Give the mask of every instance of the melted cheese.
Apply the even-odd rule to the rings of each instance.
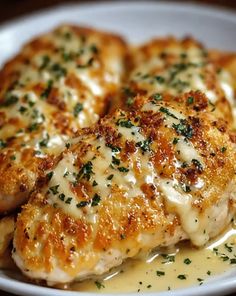
[[[190,162],[194,159],[197,160],[202,164],[204,163],[202,158],[197,151],[193,146],[193,145],[191,142],[187,141],[182,137],[181,137],[175,147],[176,147],[176,150],[179,151],[179,156],[183,162],[192,163]]]
[[[147,47],[151,52],[149,58],[145,57],[145,50],[142,54],[142,46],[140,53],[137,49],[137,56],[144,54],[143,61],[138,59],[137,59],[135,67],[130,76],[130,81],[135,82],[138,88],[138,89],[147,91],[148,95],[152,95],[154,93],[167,93],[175,95],[191,91],[202,91],[214,105],[221,97],[219,94],[219,89],[226,98],[232,107],[234,104],[234,89],[232,77],[230,75],[227,71],[223,70],[218,73],[216,67],[208,58],[205,54],[203,49],[195,45],[188,48],[187,49],[181,46],[181,44],[173,46],[173,44],[165,47],[164,53],[170,57],[167,63],[165,58],[158,54],[160,49],[151,43]]]
[[[183,193],[183,192],[179,193],[174,187],[178,186],[175,181],[169,180],[160,180],[160,185],[159,185],[165,197],[165,201],[167,205],[168,210],[171,212],[176,212],[179,216],[180,217],[182,226],[184,230],[188,235],[190,239],[194,239],[192,237],[198,229],[199,227],[198,219],[198,215],[197,211],[192,208],[192,198],[190,194]]]

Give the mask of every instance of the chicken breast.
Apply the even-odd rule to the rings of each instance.
[[[236,211],[236,199],[235,150],[226,131],[226,127],[217,118],[207,96],[199,92],[191,92],[181,96],[139,96],[134,100],[131,112],[119,110],[101,120],[93,127],[82,130],[76,139],[72,141],[70,148],[64,151],[58,163],[49,171],[45,182],[32,196],[29,202],[18,216],[14,238],[13,259],[24,274],[32,279],[46,280],[48,284],[65,283],[104,273],[113,267],[120,265],[125,259],[137,256],[141,253],[146,254],[158,246],[169,246],[185,239],[190,240],[194,246],[202,246],[211,238],[219,234],[229,223]]]
[[[229,87],[225,84],[226,91],[228,91],[234,99],[233,106],[233,111],[234,123],[233,128],[235,131],[236,127],[236,54],[234,53],[228,53],[215,50],[211,50],[209,53],[211,60],[217,65],[219,69],[219,73],[221,73],[221,77],[223,74],[223,76],[228,75],[227,72],[230,74],[231,78],[231,85],[234,87]]]
[[[64,149],[66,140],[73,135],[79,128],[88,126],[97,121],[106,111],[110,100],[119,87],[125,73],[125,62],[127,50],[125,42],[118,36],[90,29],[64,25],[47,34],[43,35],[28,43],[16,57],[6,64],[0,74],[0,209],[0,213],[12,210],[26,201],[37,180],[53,163],[54,158]]]
[[[178,95],[186,92],[199,90],[205,94],[211,103],[213,107],[217,109],[219,117],[226,119],[232,126],[233,120],[232,109],[234,105],[234,81],[231,74],[228,70],[228,67],[221,67],[215,58],[214,60],[208,50],[192,38],[187,38],[182,40],[178,40],[170,36],[169,38],[155,39],[139,47],[133,49],[132,55],[133,59],[133,69],[130,74],[124,92],[123,100],[119,101],[118,105],[122,102],[128,106],[132,105],[132,98],[138,94],[144,94],[151,95],[156,93]]]

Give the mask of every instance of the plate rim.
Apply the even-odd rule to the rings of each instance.
[[[138,7],[143,9],[147,9],[153,6],[158,6],[161,8],[170,8],[180,10],[190,11],[195,10],[196,12],[200,12],[206,15],[215,16],[219,18],[227,19],[236,24],[236,10],[232,11],[228,8],[222,7],[217,5],[203,4],[197,3],[179,2],[171,1],[165,2],[165,0],[148,0],[134,1],[130,0],[126,1],[125,0],[117,1],[113,2],[112,0],[98,2],[90,0],[82,3],[71,2],[66,4],[65,3],[57,5],[47,8],[43,8],[33,12],[27,13],[0,24],[0,31],[10,29],[8,28],[14,26],[20,23],[29,21],[36,17],[39,17],[47,13],[47,14],[55,12],[55,10],[69,10],[75,8],[79,8],[83,10],[94,9],[99,9],[101,10],[105,8],[113,9],[115,8],[119,9],[125,6],[128,8],[133,6]]]

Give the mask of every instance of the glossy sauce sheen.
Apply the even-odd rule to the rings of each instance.
[[[139,259],[133,260],[129,260],[120,267],[114,270],[102,277],[86,281],[79,283],[75,283],[70,286],[63,286],[64,289],[79,291],[107,293],[143,292],[164,291],[187,287],[193,285],[201,285],[208,281],[212,276],[219,275],[235,267],[236,251],[236,229],[230,228],[221,236],[202,249],[197,249],[192,247],[187,243],[183,243],[172,249],[167,249],[154,253],[146,260]]]

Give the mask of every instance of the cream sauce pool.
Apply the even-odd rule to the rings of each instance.
[[[224,273],[232,268],[236,268],[236,227],[235,225],[209,244],[204,248],[200,249],[193,248],[187,243],[178,244],[175,248],[167,250],[166,248],[152,254],[145,260],[137,259],[129,260],[120,267],[111,271],[110,273],[102,277],[98,277],[92,280],[87,280],[67,286],[59,287],[66,289],[87,292],[108,293],[141,292],[150,291],[148,292],[164,291],[187,287],[193,285],[203,285],[210,277]]]

